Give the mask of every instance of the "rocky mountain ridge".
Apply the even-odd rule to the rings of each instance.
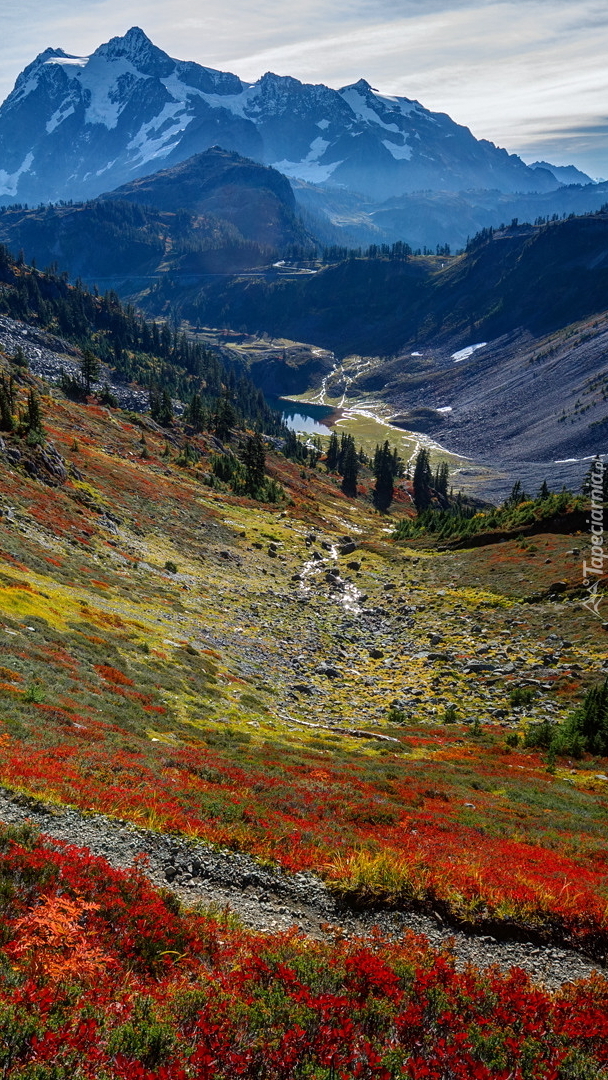
[[[503,191],[550,191],[560,186],[552,171],[532,167],[486,140],[477,140],[468,129],[408,98],[383,96],[363,80],[337,90],[267,73],[254,84],[195,63],[175,60],[154,45],[140,28],[134,28],[102,45],[89,57],[77,57],[59,49],[46,49],[23,72],[0,110],[0,199],[30,202],[88,198],[217,144],[272,166],[291,177],[357,191],[381,199],[423,188],[449,190],[497,188]]]

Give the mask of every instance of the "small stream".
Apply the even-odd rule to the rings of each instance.
[[[362,594],[352,582],[346,581],[338,573],[330,574],[330,568],[337,569],[339,553],[336,545],[331,545],[326,555],[319,557],[313,556],[304,563],[300,571],[300,594],[308,598],[312,597],[312,583],[323,589],[323,578],[328,588],[326,596],[342,606],[345,612],[352,615],[359,615],[361,611],[360,601]]]

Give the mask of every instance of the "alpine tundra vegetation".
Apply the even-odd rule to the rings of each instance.
[[[287,432],[211,351],[195,353],[179,335],[161,335],[119,305],[14,262],[5,256],[3,305],[14,313],[18,296],[31,295],[29,323],[2,316],[1,715],[2,851],[1,1058],[5,1076],[159,1077],[449,1076],[596,1077],[606,1064],[606,793],[606,628],[582,603],[580,568],[589,551],[584,493],[525,495],[518,484],[502,509],[449,493],[449,472],[420,451],[410,475],[387,440],[372,459],[345,438],[357,461],[356,490],[348,491],[329,442],[319,452]],[[148,411],[157,383],[186,395],[196,370],[214,372],[206,397],[153,419]],[[60,370],[83,385],[78,395],[61,389]]]
[[[606,195],[583,174],[539,160],[533,167],[410,99],[384,96],[363,80],[336,90],[269,73],[255,82],[169,57],[135,27],[82,58],[47,49],[20,76],[0,115],[0,438],[0,1071],[3,1080],[591,1080],[608,1076],[608,690],[605,520],[608,504]],[[528,199],[535,222],[482,220],[467,238],[418,239],[401,228],[415,205],[452,206],[454,191],[491,185],[497,206]],[[572,217],[550,207],[550,199],[573,201]],[[477,209],[493,199],[467,191]]]

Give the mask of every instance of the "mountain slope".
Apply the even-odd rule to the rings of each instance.
[[[123,307],[115,292],[109,291],[103,296],[87,291],[80,282],[69,286],[66,274],[37,271],[12,258],[7,249],[0,245],[0,315],[7,315],[0,328],[0,341],[8,352],[14,353],[33,340],[36,344],[34,355],[41,355],[39,347],[58,350],[60,354],[81,357],[81,350],[90,349],[102,365],[100,379],[117,381],[128,398],[141,398],[136,408],[146,407],[152,387],[189,403],[194,394],[199,395],[201,410],[211,413],[227,392],[241,421],[271,433],[283,434],[285,430],[277,413],[272,411],[249,377],[244,363],[238,357],[194,342],[165,324],[148,323],[130,307]],[[62,367],[61,355],[51,358],[51,368],[43,373],[58,382]],[[18,320],[26,320],[30,325],[23,333],[30,341],[20,340]],[[81,380],[71,385],[77,399],[85,397]],[[134,380],[147,390],[130,395],[128,387]],[[64,366],[78,376],[75,360],[66,358]]]
[[[122,292],[133,290],[133,279],[147,279],[161,273],[192,276],[208,273],[233,273],[283,255],[289,246],[311,244],[311,238],[294,213],[295,201],[288,181],[277,172],[215,147],[182,163],[100,198],[83,204],[42,207],[30,210],[8,207],[0,211],[0,240],[16,254],[20,249],[42,266],[57,264],[73,277],[80,276],[91,283],[108,284]]]
[[[190,318],[208,324],[221,309],[223,325],[265,329],[273,335],[312,341],[334,350],[342,360],[354,353],[373,358],[368,364],[347,363],[348,384],[341,366],[322,384],[328,402],[341,402],[348,385],[346,404],[368,394],[384,400],[399,413],[404,428],[429,432],[449,449],[498,465],[506,460],[539,461],[583,456],[604,451],[608,432],[606,314],[608,291],[608,213],[541,226],[513,227],[477,240],[463,257],[351,258],[300,279],[275,282],[239,279],[190,291],[181,311]],[[155,302],[178,302],[167,281],[155,297]],[[265,372],[255,372],[255,378],[264,386]],[[300,392],[307,389],[303,370]],[[487,342],[483,350],[469,348]]]
[[[541,169],[550,172],[559,182],[567,185],[572,184],[581,184],[586,185],[594,182],[592,178],[574,166],[556,166],[545,161],[536,161],[530,164],[530,168],[537,169]]]
[[[344,190],[331,189],[326,186],[294,182],[294,189],[299,208],[315,233],[327,245],[340,244],[350,247],[405,241],[414,249],[449,245],[456,250],[464,248],[468,239],[485,228],[497,228],[515,219],[526,222],[598,211],[608,204],[608,183],[570,184],[550,192],[504,193],[497,191],[432,191],[414,192],[377,202]]]
[[[157,169],[159,163],[174,164],[217,143],[275,168],[292,177],[338,185],[381,199],[415,189],[497,188],[504,191],[547,191],[559,187],[559,181],[547,170],[527,167],[521,159],[485,140],[476,140],[469,130],[407,98],[381,96],[362,80],[339,91],[268,73],[255,83],[244,83],[236,76],[172,58],[152,44],[140,28],[134,27],[123,37],[113,38],[88,57],[71,56],[60,49],[46,49],[26,68],[0,110],[0,196],[6,201],[50,201],[88,198]]]
[[[408,343],[438,343],[476,334],[474,341],[524,328],[536,334],[546,333],[605,308],[608,285],[608,213],[600,213],[539,226],[513,226],[473,241],[468,252],[459,258],[355,257],[322,268],[318,273],[279,282],[239,279],[176,292],[169,281],[162,285],[154,302],[177,303],[186,317],[213,325],[221,305],[225,326],[254,328],[264,326],[269,332],[302,340],[314,340],[344,356],[351,352],[385,356]]]
[[[214,146],[208,150],[172,167],[134,181],[102,196],[105,200],[118,200],[147,205],[166,211],[185,210],[193,214],[211,215],[234,226],[243,238],[281,251],[289,244],[310,242],[310,238],[295,216],[296,202],[289,181],[275,169],[262,166],[235,153]]]

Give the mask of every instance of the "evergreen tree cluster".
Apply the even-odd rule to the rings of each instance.
[[[326,264],[346,261],[350,259],[368,259],[372,260],[383,259],[391,261],[403,261],[412,256],[429,255],[450,256],[451,248],[449,244],[437,244],[434,250],[425,246],[415,250],[406,242],[399,240],[390,245],[386,243],[369,245],[366,249],[360,247],[356,248],[349,248],[335,244],[324,248],[322,255],[322,261]]]
[[[0,290],[0,312],[16,320],[34,323],[79,345],[83,351],[81,370],[82,383],[69,376],[64,377],[65,391],[75,396],[89,393],[99,374],[99,362],[106,363],[114,369],[117,379],[125,382],[136,381],[148,386],[156,407],[156,392],[190,401],[196,396],[195,412],[200,423],[201,409],[213,413],[219,399],[229,395],[235,412],[235,420],[273,434],[284,434],[285,430],[279,415],[268,406],[261,391],[254,385],[243,365],[228,360],[203,344],[193,341],[166,323],[150,322],[141,317],[131,305],[123,305],[114,291],[102,295],[87,290],[79,280],[71,286],[66,275],[52,268],[43,273],[24,266],[22,259],[14,259],[6,247],[0,244],[0,281],[5,287]]]
[[[406,539],[429,534],[437,539],[462,539],[486,532],[509,531],[549,522],[556,517],[572,510],[580,509],[584,504],[583,498],[567,491],[552,494],[544,483],[535,499],[524,494],[516,484],[511,494],[501,506],[483,510],[460,493],[448,495],[444,504],[439,507],[427,503],[418,510],[417,516],[413,519],[403,518],[397,526],[394,535],[396,539]],[[424,482],[424,493],[430,492],[431,500],[437,494],[428,485],[432,474],[429,469]]]
[[[374,503],[377,509],[381,511],[386,511],[392,502],[394,493],[394,481],[396,477],[403,474],[403,464],[395,447],[392,451],[387,439],[381,447],[377,445],[372,465],[375,478]]]
[[[365,458],[361,451],[357,453],[354,437],[343,431],[339,439],[336,432],[331,433],[325,462],[327,471],[339,473],[342,477],[342,482],[341,486],[344,493],[354,499],[357,493],[357,483],[360,464]]]
[[[318,460],[322,453],[322,444],[319,436],[313,436],[312,439],[301,440],[293,430],[288,428],[282,451],[286,458],[308,465],[313,468],[316,466]]]
[[[267,476],[265,471],[266,453],[263,439],[259,433],[255,433],[246,439],[238,455],[230,450],[226,453],[214,455],[211,460],[212,473],[211,478],[212,486],[214,477],[228,486],[236,495],[249,497],[262,502],[278,503],[284,495],[282,487],[275,481]]]
[[[547,749],[552,759],[557,754],[580,758],[585,753],[600,756],[608,756],[608,678],[604,683],[589,688],[582,702],[562,723],[555,725],[547,721],[527,729],[524,746]]]

